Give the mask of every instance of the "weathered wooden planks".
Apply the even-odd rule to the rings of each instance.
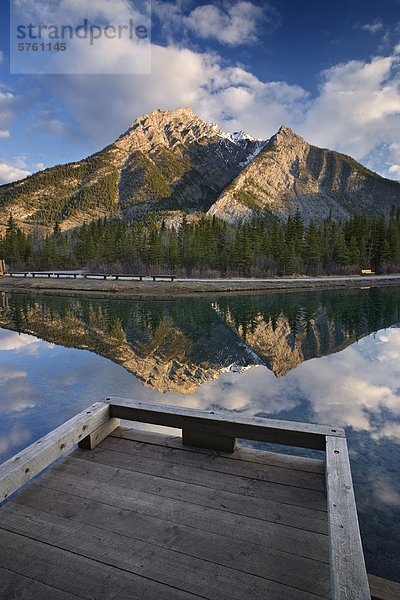
[[[134,598],[148,599],[160,596],[171,600],[264,598],[362,600],[370,598],[358,527],[346,441],[342,429],[258,418],[246,419],[173,407],[147,405],[111,398],[108,403],[97,403],[0,467],[0,492],[4,498],[77,444],[88,449],[100,445],[89,453],[79,449],[55,466],[4,506],[0,523],[0,566],[5,572],[6,586],[17,579],[21,597],[29,598],[28,583],[32,581],[38,592],[54,600]],[[274,443],[326,450],[326,473],[321,473],[321,461],[245,450],[230,454],[237,437]],[[171,437],[166,444],[155,434],[141,432],[138,441],[117,428],[120,418],[183,429],[183,442],[224,449],[225,453],[190,447]],[[84,572],[89,573],[89,583],[83,591],[67,580],[76,572],[81,585]],[[99,565],[106,567],[106,574],[97,571]],[[48,562],[48,571],[42,569],[42,562]],[[57,561],[61,564],[61,573],[56,572]],[[8,544],[12,561],[6,552]]]
[[[395,582],[391,581],[372,575],[368,575],[369,584],[371,592],[372,600],[399,600],[400,596],[400,583]]]
[[[49,473],[38,482],[39,486],[49,490],[76,495],[81,498],[111,505],[117,508],[134,511],[139,516],[161,519],[166,522],[186,526],[237,540],[253,543],[329,563],[327,531],[323,534],[288,526],[275,521],[266,521],[243,515],[239,515],[207,506],[206,507],[180,500],[163,498],[153,494],[142,493],[105,482],[100,487],[97,482],[89,479],[83,481],[78,477],[60,473]]]
[[[4,514],[3,527],[51,545],[56,544],[64,550],[78,553],[83,556],[164,585],[168,585],[211,600],[242,600],[251,590],[251,597],[255,600],[286,598],[297,600],[301,598],[315,598],[315,596],[269,580],[237,571],[236,570],[165,548],[159,548],[147,542],[134,539],[123,534],[111,532],[105,529],[61,517],[42,510],[38,510],[15,504],[8,507]]]
[[[102,562],[90,559],[75,552],[70,552],[58,547],[57,542],[53,544],[45,543],[27,536],[2,529],[0,537],[0,563],[2,567],[17,574],[33,579],[45,585],[53,587],[86,600],[153,600],[158,597],[167,600],[198,600],[198,596],[152,581],[147,578],[130,573],[122,569],[116,569],[106,563],[106,559]],[[68,530],[64,530],[64,538],[68,538]]]
[[[0,503],[23,485],[30,480],[58,458],[67,452],[84,437],[104,424],[110,419],[110,407],[104,403],[96,403],[94,404],[19,453],[0,466]]]
[[[34,579],[27,577],[4,568],[0,568],[0,598],[7,599],[11,599],[36,600],[40,599],[51,600],[78,600],[78,596],[39,582]]]
[[[234,420],[231,415],[169,406],[153,405],[112,397],[107,400],[110,405],[110,413],[112,417],[170,427],[193,430],[198,434],[202,433],[213,436],[222,436],[228,438],[239,438],[316,449],[325,450],[325,440],[326,436],[344,437],[343,429],[316,425],[256,417],[250,418],[240,418],[236,416]]]
[[[142,501],[142,493],[154,494],[162,498],[182,500],[189,503],[212,507],[221,510],[228,511],[233,514],[249,516],[263,520],[277,522],[286,525],[320,533],[327,534],[327,514],[322,510],[318,510],[296,506],[269,499],[260,499],[256,497],[224,490],[217,490],[213,488],[208,488],[197,483],[188,483],[136,472],[99,463],[78,459],[70,456],[68,460],[56,466],[56,471],[95,482],[99,485],[109,482],[119,486],[122,491],[126,488],[137,494],[137,502]]]
[[[285,468],[257,463],[248,463],[240,461],[233,461],[223,456],[216,455],[212,456],[206,454],[189,452],[184,449],[171,448],[147,444],[142,444],[129,440],[109,437],[102,442],[101,448],[125,453],[131,455],[134,461],[140,460],[144,457],[170,464],[186,465],[193,468],[214,471],[264,481],[274,482],[301,488],[325,491],[325,477],[320,474],[305,472],[296,469],[296,457],[292,457],[292,468]]]
[[[111,433],[109,437],[117,437],[145,444],[155,445],[167,448],[172,448],[198,454],[204,454],[215,457],[218,456],[233,460],[275,466],[292,469],[295,460],[295,470],[319,473],[325,475],[325,460],[305,457],[288,455],[270,451],[245,447],[241,445],[237,447],[234,453],[225,453],[220,451],[216,452],[212,450],[204,448],[194,448],[187,446],[183,446],[181,436],[168,435],[154,431],[129,427],[122,425]]]
[[[338,438],[328,437],[326,443],[326,460],[328,512],[330,555],[332,590],[332,600],[370,600],[370,595],[360,535],[346,440],[345,438]]]
[[[162,514],[157,518],[139,514],[132,510],[124,509],[105,503],[87,499],[63,492],[56,492],[33,484],[28,491],[24,491],[16,497],[15,502],[37,510],[42,510],[82,524],[94,526],[104,530],[175,552],[178,562],[180,553],[215,564],[306,591],[311,591],[322,596],[329,597],[329,564],[256,544],[240,540],[220,534],[216,534],[189,526],[176,524],[164,520]]]
[[[233,476],[228,473],[221,473],[204,469],[195,469],[186,465],[182,465],[168,461],[163,462],[143,456],[140,461],[134,461],[130,455],[97,447],[90,453],[83,455],[78,451],[74,453],[75,458],[79,456],[86,460],[130,471],[182,482],[201,485],[207,488],[218,490],[230,491],[246,496],[250,496],[262,499],[274,500],[278,502],[326,511],[326,495],[325,491],[310,489],[303,489],[298,486],[293,486],[272,482],[256,480],[246,477]]]

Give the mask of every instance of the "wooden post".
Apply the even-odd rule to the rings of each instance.
[[[80,441],[78,442],[78,446],[83,449],[90,450],[96,446],[102,441],[111,433],[120,426],[120,419],[110,418],[110,419],[93,431],[88,435]]]
[[[8,294],[5,292],[0,292],[0,308],[4,309],[8,308],[9,304],[8,303]]]
[[[4,277],[6,270],[5,261],[2,259],[0,259],[0,277]]]
[[[359,528],[346,439],[327,435],[326,442],[326,479],[328,510],[332,600],[371,600]]]
[[[182,441],[183,445],[220,451],[229,453],[233,453],[235,451],[236,443],[236,437],[228,437],[220,435],[215,435],[202,431],[196,431],[196,429],[184,428],[182,431]]]

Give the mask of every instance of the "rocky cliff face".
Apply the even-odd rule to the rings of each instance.
[[[383,178],[367,169],[349,157],[342,154],[310,145],[288,127],[281,127],[258,155],[223,192],[218,200],[208,211],[208,215],[214,215],[233,224],[249,220],[257,215],[272,214],[284,219],[299,209],[306,223],[312,219],[321,220],[331,215],[334,219],[344,220],[356,212],[366,211],[370,214],[388,213],[392,205],[400,206],[400,184]]]
[[[136,217],[150,210],[207,211],[224,189],[265,144],[242,132],[232,135],[224,133],[217,125],[204,122],[188,108],[171,111],[156,111],[139,117],[126,132],[114,143],[86,160],[46,170],[22,181],[0,187],[0,221],[4,224],[10,212],[21,224],[50,226],[57,220],[64,230],[104,216]]]
[[[217,125],[207,123],[196,116],[189,107],[171,111],[157,111],[140,116],[118,140],[100,152],[82,161],[45,170],[24,180],[0,187],[0,226],[4,225],[11,211],[18,222],[26,227],[40,225],[51,228],[57,220],[65,230],[102,217],[134,218],[150,211],[179,211],[183,213],[204,212],[235,224],[263,215],[274,215],[284,219],[299,209],[305,221],[323,219],[331,213],[334,219],[345,219],[355,212],[366,211],[370,214],[387,214],[392,205],[400,206],[400,184],[383,178],[368,170],[348,156],[312,146],[287,127],[283,127],[268,141],[258,140],[243,132],[226,134]]]

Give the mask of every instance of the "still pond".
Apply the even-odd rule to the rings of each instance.
[[[0,293],[0,463],[94,402],[112,395],[154,403],[172,404],[210,410],[228,410],[248,416],[253,415],[346,427],[358,509],[368,572],[400,582],[400,287],[279,293],[165,301],[105,300]]]

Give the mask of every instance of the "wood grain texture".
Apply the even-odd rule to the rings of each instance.
[[[90,433],[77,444],[81,449],[91,450],[95,447],[114,431],[120,424],[120,420],[113,418],[109,418],[105,423]]]
[[[303,489],[299,486],[294,486],[273,482],[265,481],[203,469],[196,469],[186,465],[182,465],[168,461],[162,462],[143,455],[139,461],[134,461],[131,455],[98,447],[89,453],[77,450],[72,456],[85,460],[118,468],[171,480],[200,485],[204,487],[219,490],[230,491],[235,493],[267,500],[272,500],[283,503],[326,511],[326,491],[311,489]]]
[[[155,445],[167,448],[174,448],[179,450],[216,457],[216,456],[247,463],[258,463],[292,469],[295,463],[295,470],[319,473],[325,475],[325,459],[318,459],[300,456],[296,456],[263,450],[259,448],[249,448],[241,445],[237,446],[233,454],[201,448],[192,448],[187,446],[183,446],[181,436],[169,435],[155,431],[129,427],[125,425],[121,421],[121,426],[111,433],[109,437],[117,437],[133,441],[144,444]]]
[[[15,504],[8,507],[4,514],[3,527],[51,545],[56,545],[64,549],[133,574],[139,575],[157,583],[170,586],[212,600],[242,600],[248,593],[256,600],[289,598],[295,600],[314,596],[269,580],[244,573],[200,559],[183,554],[178,554],[170,549],[158,548],[151,544],[130,538],[125,535],[107,531],[98,527],[75,522],[46,512]]]
[[[108,404],[99,402],[94,404],[34,443],[4,463],[0,467],[0,503],[57,459],[69,451],[84,437],[105,423],[110,419],[110,409]]]
[[[344,437],[343,429],[317,425],[257,417],[249,418],[237,417],[233,418],[231,414],[218,413],[168,406],[147,404],[119,398],[112,397],[107,400],[110,404],[110,413],[112,417],[182,429],[188,428],[196,430],[198,434],[220,435],[226,437],[239,438],[316,449],[325,450],[325,436],[331,436]]]
[[[346,439],[329,437],[326,443],[326,457],[328,514],[331,573],[332,589],[332,600],[370,600],[370,595],[359,528],[348,453]]]
[[[164,600],[198,600],[198,596],[155,582],[143,577],[127,572],[122,569],[116,569],[104,562],[99,562],[73,552],[69,552],[54,545],[36,540],[28,536],[1,529],[0,542],[0,563],[3,568],[25,577],[33,579],[44,585],[53,587],[86,600],[153,600],[157,598]],[[68,537],[68,529],[63,535]]]
[[[298,470],[296,457],[292,457],[292,468],[284,468],[266,464],[237,461],[232,461],[224,456],[187,452],[183,449],[172,448],[140,443],[125,439],[109,437],[101,443],[100,448],[131,454],[133,463],[145,457],[169,464],[186,465],[196,469],[219,472],[258,480],[279,483],[307,489],[325,491],[325,475],[306,472]]]
[[[111,483],[118,486],[122,490],[127,487],[131,493],[135,492],[140,503],[143,492],[153,494],[161,498],[181,500],[193,504],[210,507],[229,512],[233,514],[249,516],[257,519],[276,522],[286,525],[319,533],[328,534],[327,513],[323,510],[301,507],[272,500],[259,498],[230,491],[211,489],[196,483],[188,483],[131,471],[124,469],[69,457],[68,461],[64,461],[56,467],[57,472],[66,474],[96,482],[99,487],[105,483]]]
[[[125,489],[111,483],[103,483],[101,487],[94,480],[85,480],[63,473],[49,473],[37,483],[45,489],[77,495],[81,498],[111,505],[117,508],[131,510],[138,516],[161,519],[165,522],[184,526],[242,541],[253,543],[328,563],[329,559],[327,534],[322,534],[284,525],[278,522],[266,521],[223,511],[214,508],[201,506],[180,500],[173,500],[152,494],[139,493],[135,490]]]
[[[39,582],[32,578],[26,577],[9,570],[0,567],[0,598],[11,600],[21,599],[22,600],[78,600],[79,597],[74,594],[69,593],[48,585]]]
[[[372,598],[372,600],[400,600],[400,583],[395,582],[384,579],[373,575],[368,575],[368,579]]]
[[[212,563],[299,589],[311,592],[329,598],[329,565],[325,563],[250,542],[245,542],[225,535],[213,533],[185,525],[180,525],[164,520],[162,512],[158,518],[136,513],[134,509],[123,509],[110,504],[87,499],[64,492],[55,491],[33,484],[29,489],[22,492],[13,501],[36,510],[42,510],[84,525],[90,525],[111,533],[122,535],[134,540],[148,543],[158,548],[168,549],[177,553],[208,561]]]
[[[18,598],[30,600],[34,594],[54,600],[73,600],[77,597],[90,600],[152,600],[159,597],[166,600],[240,600],[244,599],[295,600],[369,600],[370,596],[357,518],[346,440],[341,429],[257,418],[245,419],[173,407],[157,406],[111,399],[106,403],[97,403],[0,467],[0,491],[5,498],[78,443],[91,452],[79,448],[55,465],[2,506],[0,525],[0,594],[6,594],[14,585]],[[241,449],[230,455],[231,442],[237,437],[295,446],[326,449],[325,473],[320,460]],[[183,429],[194,443],[216,445],[226,451],[185,446],[182,439],[150,432],[135,432],[118,427],[120,418]],[[394,587],[378,586],[379,580],[371,579],[376,600],[392,600]]]

